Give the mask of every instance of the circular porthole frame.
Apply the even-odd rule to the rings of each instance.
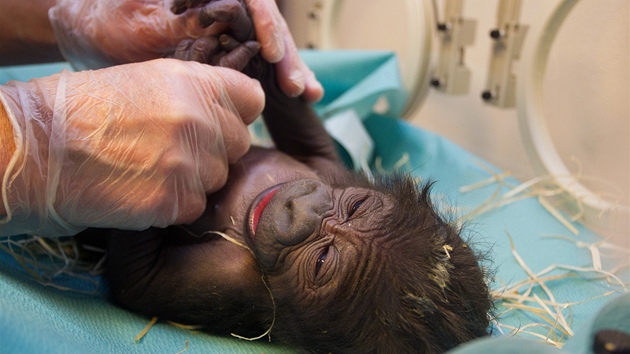
[[[625,218],[628,214],[628,207],[605,200],[601,196],[585,187],[573,173],[566,166],[555,147],[548,129],[547,122],[544,112],[544,90],[543,86],[547,65],[553,42],[564,21],[579,0],[562,0],[553,11],[547,20],[538,37],[531,53],[523,53],[523,70],[519,76],[517,87],[517,112],[520,130],[526,151],[536,173],[549,176],[567,193],[556,196],[562,198],[563,206],[571,215],[579,215],[579,220],[588,226],[600,230],[619,232],[628,232]],[[571,203],[567,204],[567,194]]]
[[[403,0],[408,16],[407,26],[408,25],[407,33],[410,37],[409,44],[414,43],[416,49],[401,67],[401,77],[408,94],[408,101],[403,111],[403,117],[408,117],[419,108],[428,95],[430,87],[430,74],[435,60],[432,56],[434,24],[433,10],[429,1]],[[337,41],[337,28],[339,21],[339,15],[343,0],[322,0],[321,5],[321,19],[318,27],[319,35],[316,47],[324,49],[332,49],[339,48]]]

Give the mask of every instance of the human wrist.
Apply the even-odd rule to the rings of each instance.
[[[0,171],[2,171],[1,176],[3,176],[7,170],[9,163],[13,156],[16,148],[14,138],[12,125],[9,117],[9,113],[5,107],[4,98],[1,90],[0,93],[0,164]],[[0,218],[6,217],[6,206],[5,206],[4,197],[2,202],[0,202]]]
[[[2,165],[2,175],[0,184],[2,200],[2,213],[0,216],[0,227],[2,227],[2,232],[0,236],[5,236],[9,235],[7,231],[10,227],[14,212],[15,207],[11,202],[12,198],[10,185],[13,178],[14,167],[22,162],[17,161],[19,158],[19,151],[23,150],[22,136],[23,126],[21,123],[23,119],[22,107],[18,104],[22,101],[17,87],[20,83],[15,81],[11,81],[5,85],[0,86],[0,101],[4,115],[3,120],[3,124],[5,124],[5,133],[10,128],[10,139],[8,135],[3,135],[2,145],[4,147],[9,140],[12,142],[9,144],[11,152],[9,157],[7,156],[6,163]],[[5,155],[7,155],[8,151],[5,151]]]
[[[76,71],[101,68],[107,66],[103,63],[103,59],[98,47],[93,44],[90,38],[84,34],[80,26],[83,21],[91,21],[98,20],[100,16],[89,16],[84,12],[89,12],[90,8],[96,6],[99,2],[93,0],[85,1],[63,0],[58,0],[48,11],[48,19],[52,30],[56,39],[58,49],[62,55],[73,67]],[[98,27],[92,27],[92,34],[98,33]]]
[[[49,236],[61,235],[66,228],[63,220],[59,221],[54,211],[49,207],[51,192],[48,185],[49,176],[48,166],[50,131],[52,125],[50,117],[46,112],[51,112],[48,108],[43,109],[39,106],[44,102],[54,100],[54,96],[44,100],[45,83],[38,84],[32,81],[26,83],[13,81],[4,86],[0,86],[0,94],[5,112],[11,125],[15,149],[2,176],[2,202],[5,212],[0,219],[0,236],[8,236],[27,233]]]

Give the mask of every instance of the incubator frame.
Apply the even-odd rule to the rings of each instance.
[[[553,42],[562,24],[579,0],[562,0],[554,10],[547,20],[539,36],[534,43],[532,52],[523,54],[523,68],[517,82],[517,113],[519,121],[519,127],[526,151],[536,173],[552,176],[557,184],[569,193],[575,200],[569,212],[580,216],[580,220],[587,226],[602,230],[628,233],[627,221],[622,219],[628,215],[628,207],[611,203],[587,188],[572,174],[560,157],[551,138],[544,113],[544,95],[543,80],[545,76],[547,64]],[[566,198],[561,194],[558,198]]]
[[[579,0],[560,0],[536,38],[524,39],[526,26],[520,30],[519,44],[514,48],[515,53],[507,53],[522,62],[516,75],[516,102],[500,104],[497,106],[506,108],[515,104],[520,132],[527,155],[532,164],[535,173],[549,177],[565,192],[555,197],[571,215],[577,216],[586,225],[602,231],[628,232],[627,217],[629,213],[627,206],[612,203],[583,185],[576,176],[572,174],[561,158],[555,147],[549,132],[543,107],[544,97],[543,81],[552,45],[556,36],[564,21]],[[410,57],[402,66],[401,71],[405,73],[403,80],[405,87],[410,94],[410,98],[402,116],[406,116],[418,109],[426,98],[431,84],[431,78],[439,61],[449,59],[439,58],[435,53],[438,30],[437,6],[434,0],[402,0],[409,15],[425,21],[408,21],[407,35],[411,36],[410,43],[418,43],[417,51],[411,51]],[[340,10],[343,5],[344,0],[323,0],[317,2],[313,10],[317,15],[312,16],[310,40],[315,47],[324,49],[339,48],[337,37]],[[499,0],[506,1],[505,5],[520,6],[520,2],[514,5],[507,0]],[[505,59],[497,63],[509,66]],[[514,96],[514,85],[506,85],[511,87]],[[521,48],[524,41],[529,43]],[[460,0],[455,0],[461,8]],[[528,33],[531,37],[537,33]]]

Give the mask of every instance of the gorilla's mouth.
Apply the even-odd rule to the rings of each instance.
[[[256,230],[262,213],[269,202],[273,197],[283,183],[281,183],[265,190],[258,195],[254,200],[252,204],[252,208],[250,212],[249,223],[250,230],[252,236],[255,236]]]

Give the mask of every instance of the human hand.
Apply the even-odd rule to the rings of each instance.
[[[49,10],[49,17],[56,36],[58,45],[65,58],[78,70],[103,68],[114,65],[167,57],[172,53],[180,41],[187,38],[197,38],[219,32],[224,29],[217,26],[201,27],[198,21],[197,9],[178,16],[170,11],[170,0],[58,0],[56,5]]]
[[[244,30],[234,31],[243,22],[224,15],[236,12],[232,9],[245,3],[252,17],[257,40],[261,45],[261,54],[265,60],[276,64],[276,78],[283,92],[292,97],[301,96],[306,102],[317,102],[323,97],[323,89],[313,73],[301,59],[287,25],[274,0],[173,0],[173,12],[187,16],[190,16],[189,12],[195,11],[201,25],[206,26],[214,25],[218,22],[232,22],[229,26],[232,30],[231,35],[241,42],[251,39],[243,35],[248,32]]]
[[[74,234],[88,227],[96,227],[138,230],[194,221],[204,211],[206,200],[205,194],[219,189],[226,181],[228,163],[236,161],[249,148],[249,136],[246,126],[260,114],[264,105],[264,95],[258,82],[232,70],[172,59],[162,59],[99,70],[73,73],[65,71],[60,74],[23,83],[15,82],[0,87],[0,96],[14,126],[17,149],[5,174],[2,188],[7,215],[0,225],[0,235],[28,233],[50,236]]]

